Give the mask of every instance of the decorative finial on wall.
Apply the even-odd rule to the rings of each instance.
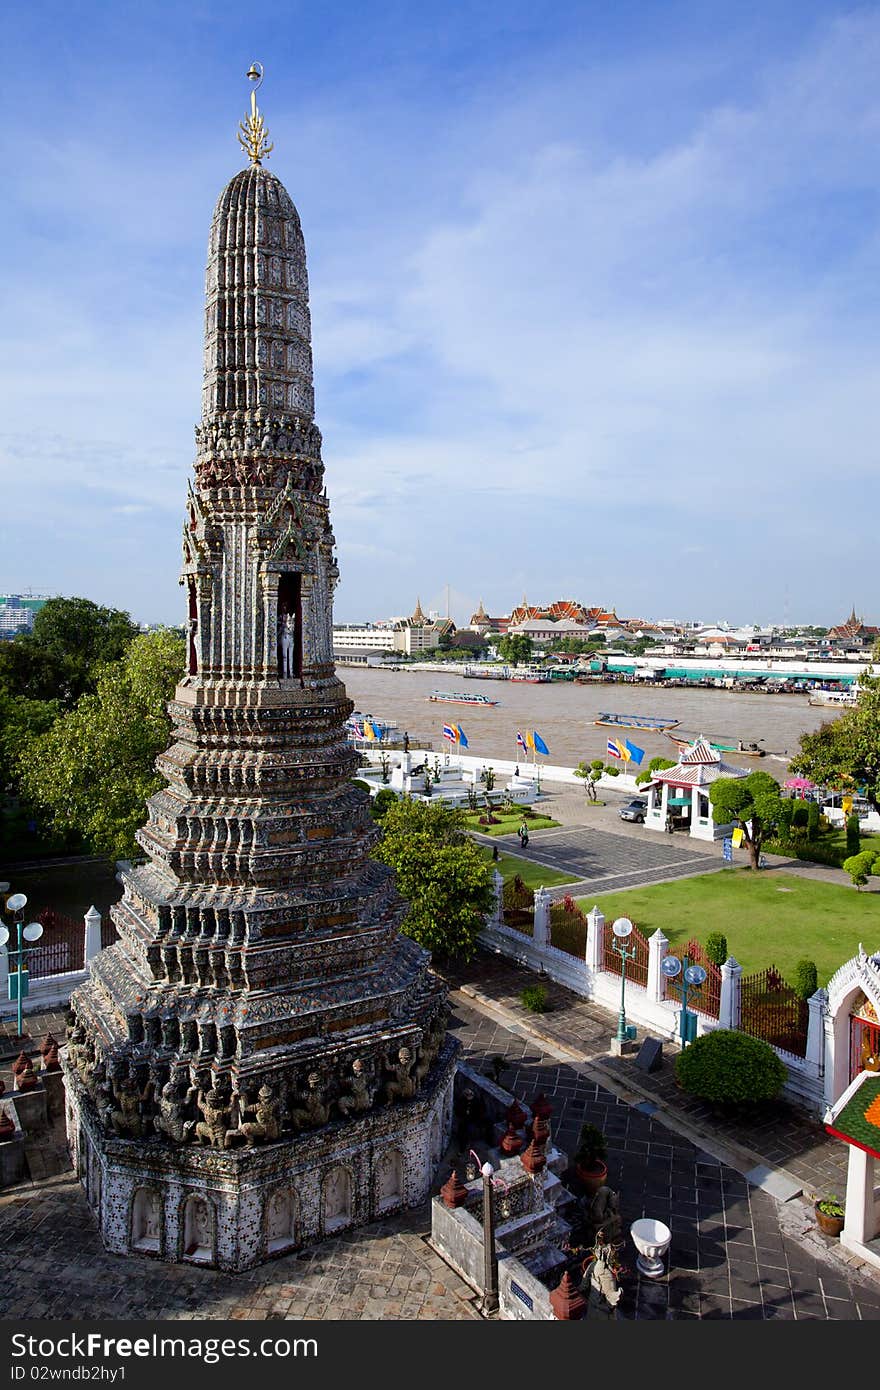
[[[248,155],[253,165],[260,165],[263,157],[268,157],[274,146],[269,140],[263,117],[256,103],[256,91],[263,81],[264,70],[262,64],[253,62],[246,76],[254,85],[251,92],[251,113],[245,121],[240,122],[238,140],[242,148]]]

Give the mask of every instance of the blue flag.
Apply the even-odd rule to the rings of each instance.
[[[468,740],[461,726],[457,725],[458,733],[458,742],[460,746],[464,748],[468,747]]]
[[[635,745],[627,739],[625,745],[630,754],[630,760],[637,764],[641,764],[644,756],[644,750]]]
[[[549,749],[537,731],[533,731],[533,738],[535,751],[544,755],[549,755]]]

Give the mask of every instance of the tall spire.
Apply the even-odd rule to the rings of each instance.
[[[251,115],[239,124],[238,140],[242,148],[248,154],[252,165],[260,165],[263,157],[268,157],[275,145],[268,142],[268,135],[263,118],[256,103],[256,91],[263,82],[263,64],[253,62],[246,76],[254,85],[251,92]]]

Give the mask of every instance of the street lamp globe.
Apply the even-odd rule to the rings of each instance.
[[[633,924],[626,916],[616,919],[612,926],[613,934],[619,938],[625,938],[631,935],[633,929]]]

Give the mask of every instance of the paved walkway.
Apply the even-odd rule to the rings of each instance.
[[[810,1212],[798,1201],[781,1204],[674,1124],[666,1125],[657,1107],[622,1097],[616,1077],[609,1084],[590,1066],[559,1058],[560,1049],[527,1033],[528,1017],[509,1026],[487,1015],[490,1005],[455,993],[452,1025],[470,1062],[488,1073],[492,1057],[506,1059],[501,1084],[528,1102],[542,1089],[554,1102],[553,1133],[559,1147],[570,1153],[584,1119],[600,1124],[608,1140],[609,1181],[620,1190],[624,1229],[643,1213],[668,1222],[674,1236],[667,1279],[655,1282],[639,1278],[628,1241],[620,1316],[631,1319],[880,1319],[880,1285],[839,1257],[837,1244],[816,1233]],[[428,1205],[238,1275],[110,1255],[104,1251],[78,1182],[64,1166],[61,1135],[56,1130],[60,1172],[0,1194],[0,1245],[8,1274],[0,1295],[0,1316],[7,1318],[476,1319],[478,1298],[424,1243],[431,1223]],[[601,1033],[608,1039],[608,1017],[601,1016]]]
[[[549,1011],[538,1016],[526,1010],[519,1000],[522,989],[535,981],[534,973],[499,956],[481,952],[470,965],[445,972],[447,980],[463,1001],[482,1009],[504,1026],[513,1028],[572,1061],[586,1066],[590,1074],[635,1104],[651,1104],[654,1113],[711,1148],[747,1172],[759,1166],[785,1171],[793,1181],[792,1186],[815,1196],[845,1193],[847,1158],[846,1147],[834,1139],[804,1109],[782,1100],[767,1108],[749,1107],[744,1113],[728,1116],[679,1090],[675,1083],[672,1055],[665,1055],[661,1071],[650,1075],[636,1068],[634,1056],[615,1059],[607,1051],[616,1026],[616,1016],[548,979],[541,979],[548,995]]]
[[[520,857],[576,877],[574,883],[549,889],[551,896],[558,897],[568,893],[599,893],[667,881],[671,879],[717,871],[724,862],[715,855],[702,853],[690,843],[684,845],[667,836],[629,837],[590,825],[575,825],[557,829],[535,830],[526,849],[522,849],[517,836],[475,836],[484,844],[496,844]]]

